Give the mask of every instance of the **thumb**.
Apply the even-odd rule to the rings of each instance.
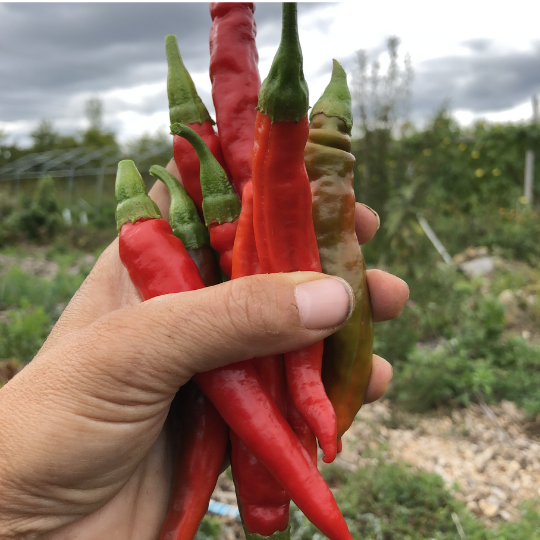
[[[71,360],[76,363],[83,362],[85,375],[90,371],[98,372],[100,382],[108,372],[117,381],[130,386],[152,388],[157,392],[171,395],[195,373],[254,357],[296,350],[320,340],[337,330],[347,319],[353,308],[354,296],[350,287],[345,281],[311,272],[297,272],[288,274],[275,274],[246,277],[201,290],[161,296],[131,307],[116,311],[102,317],[81,332],[79,337],[89,354]]]

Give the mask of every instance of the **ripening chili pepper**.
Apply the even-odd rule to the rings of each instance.
[[[283,487],[261,462],[251,453],[237,435],[231,430],[231,464],[240,512],[247,540],[252,539],[254,534],[258,540],[265,538],[272,540],[288,540],[290,536],[288,525],[290,499]],[[252,181],[246,184],[243,192],[241,213],[234,245],[232,279],[261,273],[256,247],[253,226],[253,196]],[[282,355],[273,355],[268,357],[252,359],[252,362],[270,396],[277,405],[281,413],[286,417],[286,390],[284,369]]]
[[[221,283],[219,268],[210,245],[210,239],[208,231],[201,221],[194,203],[174,175],[159,165],[153,165],[150,169],[150,174],[163,182],[169,191],[171,201],[169,211],[169,222],[175,236],[181,240],[188,253],[197,265],[204,283],[206,287]]]
[[[232,256],[235,236],[241,209],[239,200],[223,169],[201,137],[193,130],[183,124],[172,124],[171,131],[176,135],[183,138],[193,147],[200,162],[200,184],[203,196],[202,209],[205,222],[210,234],[210,241],[212,248],[220,255],[220,266],[227,277],[231,278],[232,268]]]
[[[210,14],[213,22],[210,32],[210,77],[212,84],[212,95],[223,153],[237,192],[241,198],[245,184],[251,180],[254,128],[260,81],[258,69],[258,54],[255,41],[256,33],[256,24],[253,16],[255,9],[254,3],[216,2],[210,4]]]
[[[119,232],[119,249],[120,257],[129,274],[132,281],[144,300],[165,294],[196,290],[204,287],[200,273],[181,241],[175,237],[169,223],[162,218],[157,206],[148,196],[142,178],[131,159],[119,162],[115,188],[117,202],[116,219]]]
[[[355,232],[354,156],[350,152],[351,147],[350,136],[352,125],[351,96],[347,85],[346,74],[338,62],[334,60],[332,78],[322,96],[312,109],[308,143],[305,148],[305,161],[313,194],[312,213],[323,272],[343,278],[351,285],[355,294],[355,307],[352,315],[344,327],[324,340],[324,350],[322,376],[327,394],[334,407],[337,416],[338,438],[348,429],[361,406],[371,372],[373,335],[373,326],[365,263]]]
[[[171,426],[174,436],[178,439],[174,477],[168,512],[160,533],[159,540],[194,540],[199,526],[208,509],[209,501],[216,484],[225,455],[228,443],[228,427],[215,408],[193,381],[189,381],[179,389],[171,406],[171,415],[174,420]]]
[[[311,214],[311,191],[304,161],[304,150],[309,130],[307,117],[308,105],[308,90],[303,74],[302,59],[297,26],[297,7],[295,3],[283,3],[282,35],[280,44],[269,73],[261,88],[256,122],[253,158],[254,223],[257,248],[263,272],[321,271],[317,244]],[[295,405],[317,437],[325,455],[325,461],[330,462],[335,458],[337,449],[336,418],[331,404],[326,395],[321,379],[323,345],[322,341],[301,350],[285,354],[285,361],[287,381]]]
[[[249,450],[259,459],[278,480],[310,521],[332,540],[353,540],[331,492],[299,441],[266,390],[253,366],[248,360],[195,375],[193,379],[212,402],[224,420],[241,439]],[[162,219],[157,206],[148,196],[142,179],[132,161],[126,160],[119,163],[116,185],[117,209],[117,225],[120,232],[120,257],[132,280],[144,300],[161,295],[198,289],[205,287],[195,264],[187,253],[181,241],[173,235],[170,225]]]
[[[171,124],[182,123],[187,125],[201,136],[212,153],[224,169],[228,177],[229,173],[223,155],[220,141],[213,127],[214,123],[201,99],[198,95],[190,75],[183,63],[178,46],[176,36],[168,35],[165,39],[168,68],[167,86],[170,120]],[[192,146],[184,139],[175,135],[173,139],[173,155],[181,176],[183,185],[196,206],[202,218],[202,194],[199,179],[200,169],[199,160]]]

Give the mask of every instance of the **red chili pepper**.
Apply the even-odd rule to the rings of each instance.
[[[266,467],[276,478],[308,519],[325,535],[332,540],[353,540],[331,492],[297,437],[262,384],[251,361],[244,361],[210,371],[196,374],[194,379],[202,390],[214,404],[225,421],[247,447]]]
[[[309,134],[308,115],[308,92],[302,69],[302,55],[298,38],[296,3],[283,3],[282,39],[268,76],[261,88],[256,122],[253,161],[254,219],[256,244],[263,272],[321,271],[319,256],[312,218],[310,185],[304,162],[304,148]],[[323,341],[301,350],[284,354],[287,380],[294,403],[318,439],[325,454],[325,461],[330,462],[335,459],[337,448],[336,414],[326,395],[321,379]]]
[[[179,448],[176,461],[173,485],[168,512],[160,534],[159,540],[192,540],[197,533],[200,523],[207,511],[210,498],[215,487],[226,452],[228,441],[228,427],[211,402],[207,399],[194,382],[190,381],[181,387],[171,406],[171,413],[179,420],[172,425],[174,434],[179,436]]]
[[[251,363],[247,361],[238,363],[195,375],[194,379],[213,404],[230,427],[239,436],[246,446],[268,469],[277,479],[310,521],[332,540],[353,540],[331,492],[292,430],[269,395]],[[204,286],[195,265],[188,255],[180,240],[174,237],[166,221],[162,220],[156,205],[147,195],[142,179],[132,161],[122,161],[119,165],[116,187],[116,195],[119,204],[117,210],[117,223],[120,230],[120,254],[133,282],[145,300],[158,295],[197,289]],[[147,233],[143,227],[149,223],[164,223],[169,229],[161,225]],[[142,230],[140,234],[124,235],[138,229]],[[121,248],[124,243],[128,249]],[[139,239],[142,245],[136,245]]]
[[[212,94],[223,152],[237,192],[241,197],[246,183],[251,180],[252,166],[252,152],[254,136],[254,128],[260,81],[258,69],[258,54],[255,41],[256,33],[256,24],[253,16],[255,9],[254,3],[215,2],[210,4],[210,14],[213,22],[210,32],[210,76],[212,83]]]
[[[180,240],[175,237],[169,223],[162,218],[156,204],[148,197],[144,183],[133,162],[129,160],[119,162],[116,183],[116,196],[118,203],[116,215],[119,232],[119,249],[120,257],[129,274],[132,281],[144,300],[165,294],[189,291],[203,288],[204,284],[199,271]]]
[[[201,136],[212,153],[229,176],[220,141],[213,128],[214,123],[201,99],[198,95],[190,75],[184,65],[178,48],[176,36],[168,35],[165,39],[168,68],[167,85],[170,119],[171,124],[178,123],[186,124]],[[197,207],[200,216],[202,217],[202,193],[199,180],[200,170],[199,160],[193,148],[187,141],[180,137],[173,136],[173,155],[181,176],[183,184],[187,192]]]
[[[289,538],[288,524],[290,499],[283,487],[268,470],[247,448],[235,433],[231,431],[231,464],[240,511],[247,538],[253,533],[274,540],[285,540]],[[256,249],[253,225],[253,196],[252,181],[245,185],[242,200],[242,210],[240,215],[233,253],[233,268],[232,279],[261,273]],[[284,369],[282,355],[273,355],[268,357],[253,359],[252,363],[269,393],[281,412],[285,417],[287,407],[285,396],[286,390]]]
[[[187,126],[180,124],[173,124],[170,129],[174,134],[184,138],[194,149],[200,162],[200,184],[203,196],[202,208],[205,222],[210,234],[210,242],[213,248],[220,256],[220,266],[227,277],[231,278],[232,268],[232,258],[234,242],[241,208],[238,198],[223,169],[200,136]]]

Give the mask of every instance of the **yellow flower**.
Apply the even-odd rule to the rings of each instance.
[[[506,209],[504,208],[499,208],[498,212],[499,212],[500,215],[504,215],[506,213]]]
[[[473,159],[478,159],[480,156],[480,152],[476,150],[475,150],[471,152],[471,155]]]
[[[424,148],[423,153],[426,156],[430,156],[432,154],[432,150],[430,149],[425,149]]]
[[[451,139],[449,137],[445,137],[443,141],[443,144],[447,145],[451,143]]]
[[[479,178],[484,176],[485,172],[483,169],[477,169],[475,172],[476,177],[478,177]]]
[[[501,173],[500,169],[496,168],[492,171],[493,176],[500,176]]]
[[[467,145],[465,143],[461,143],[458,147],[461,151],[465,151],[467,149]]]
[[[519,202],[524,205],[527,203],[526,197],[522,196],[519,198]]]

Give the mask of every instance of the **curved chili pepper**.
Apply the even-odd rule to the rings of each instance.
[[[258,69],[258,54],[255,41],[256,33],[256,24],[253,16],[255,9],[254,3],[215,2],[210,4],[210,14],[213,22],[210,32],[210,77],[212,84],[212,94],[224,157],[231,174],[237,192],[241,198],[245,184],[251,180],[252,168],[251,164],[254,135],[254,128],[260,81]]]
[[[228,427],[211,402],[207,399],[194,382],[190,381],[180,388],[171,406],[171,412],[177,420],[171,427],[179,439],[173,485],[168,512],[160,533],[159,540],[191,540],[196,536],[200,523],[207,511],[210,498],[215,487],[226,452],[228,441]]]
[[[310,521],[332,540],[353,540],[331,492],[299,441],[264,387],[254,367],[248,360],[195,375],[194,380],[214,405],[225,421],[241,439],[249,450],[262,462],[281,484]],[[159,210],[147,195],[143,180],[131,161],[124,161],[119,164],[116,188],[116,193],[119,204],[117,208],[117,222],[120,233],[120,256],[133,282],[145,300],[158,295],[197,289],[204,286],[194,262],[189,258],[181,241],[172,235],[172,230],[166,221],[160,218]],[[158,227],[147,232],[145,225],[158,223]],[[135,230],[143,231],[138,234],[128,234]]]
[[[309,131],[307,116],[308,104],[308,92],[302,69],[302,55],[298,38],[296,3],[283,3],[282,39],[267,78],[262,84],[256,121],[253,161],[254,217],[255,236],[262,272],[321,271],[317,244],[311,214],[311,191],[304,161],[304,150]],[[295,405],[319,440],[327,462],[334,461],[337,450],[336,418],[332,405],[326,395],[321,379],[323,341],[303,349],[285,354],[287,380]]]
[[[201,221],[194,203],[174,175],[159,165],[154,165],[149,169],[150,174],[163,182],[169,191],[171,200],[169,211],[169,219],[174,235],[181,240],[188,253],[196,264],[201,274],[205,286],[211,286],[221,282],[221,278],[215,257],[210,245],[210,239],[208,231]]]
[[[176,36],[168,35],[165,39],[168,68],[167,85],[170,119],[171,124],[182,123],[187,125],[201,136],[215,157],[229,176],[228,170],[224,159],[220,141],[213,128],[214,123],[201,99],[198,95],[190,75],[183,63],[178,46]],[[200,216],[202,217],[202,193],[199,181],[200,168],[199,161],[195,152],[191,145],[181,137],[173,136],[173,155],[181,176],[183,185],[196,206]]]
[[[256,535],[259,540],[263,538],[271,540],[288,540],[290,536],[288,526],[290,498],[281,485],[262,463],[251,453],[235,433],[231,430],[231,463],[239,507],[247,539]],[[253,196],[252,181],[245,185],[242,198],[242,210],[240,215],[233,253],[233,266],[232,279],[261,273],[256,247],[253,226]],[[286,416],[285,387],[285,376],[282,355],[273,355],[268,357],[252,359],[252,362],[265,387],[283,415]]]
[[[213,248],[220,255],[220,266],[227,277],[231,278],[232,268],[232,256],[235,236],[241,209],[240,203],[236,194],[227,177],[226,173],[200,136],[190,128],[182,124],[172,124],[171,131],[176,135],[183,138],[193,147],[200,162],[200,184],[203,196],[202,208],[205,222],[210,234],[210,242]]]
[[[261,461],[280,483],[305,516],[325,535],[332,540],[353,540],[331,492],[307,453],[263,385],[251,361],[245,361],[195,375],[194,379],[202,390],[213,403],[225,421],[256,458]]]
[[[322,376],[326,391],[337,415],[338,439],[348,429],[361,406],[371,372],[373,335],[373,326],[365,263],[355,232],[354,156],[350,152],[351,145],[350,136],[352,124],[351,97],[347,86],[346,73],[335,59],[331,81],[311,113],[309,139],[305,149],[305,161],[313,197],[312,213],[323,272],[343,278],[351,285],[355,294],[355,306],[352,316],[344,327],[324,340],[324,350]]]

